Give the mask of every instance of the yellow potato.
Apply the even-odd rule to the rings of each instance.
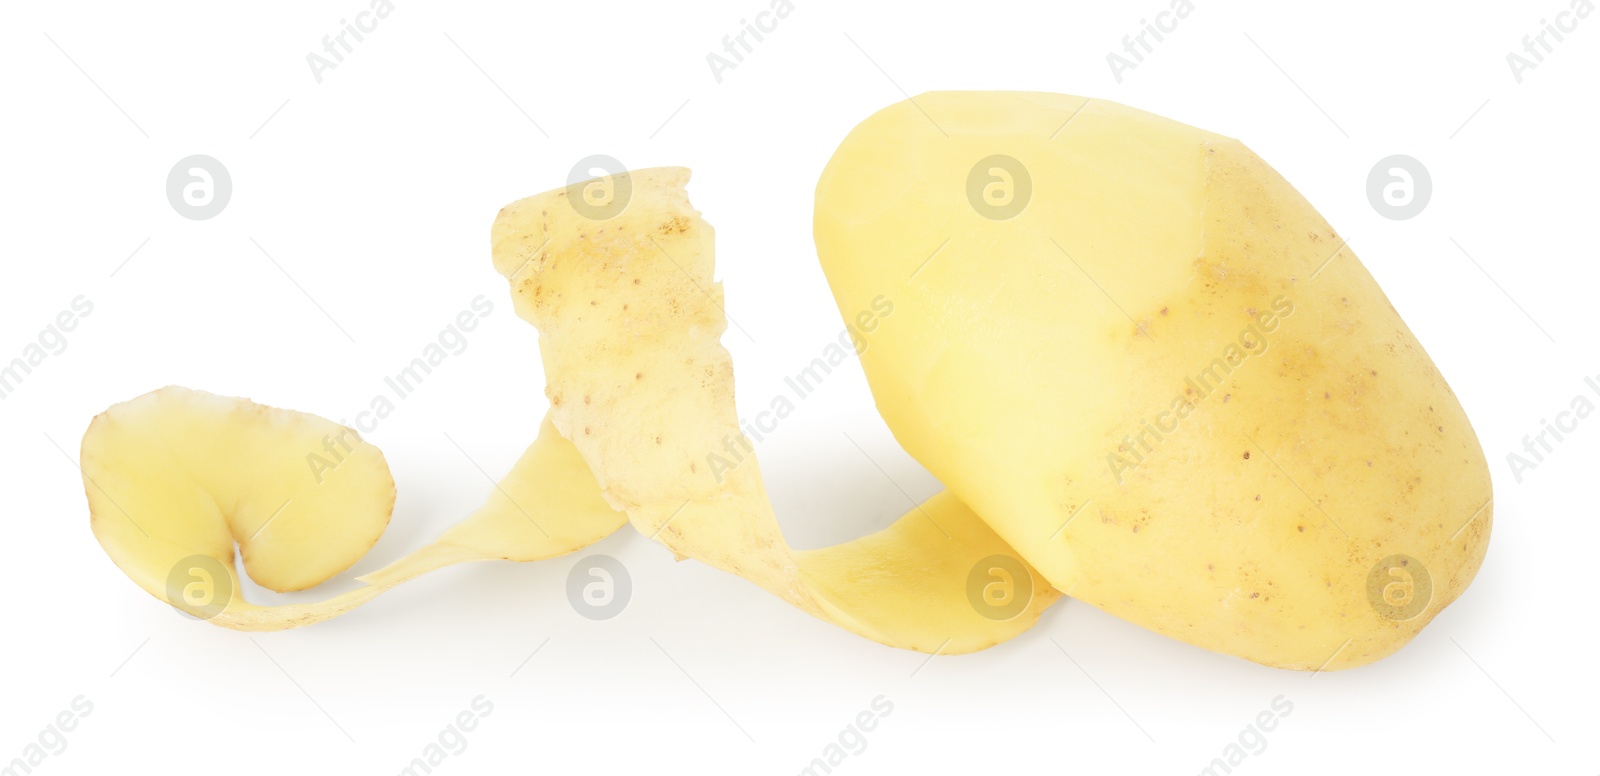
[[[1105,101],[1036,93],[941,92],[889,107],[860,124],[835,152],[816,189],[815,240],[839,309],[848,316],[888,292],[897,305],[861,358],[879,409],[902,445],[1061,591],[1171,637],[1269,665],[1314,670],[1363,665],[1399,649],[1469,584],[1484,556],[1492,517],[1490,481],[1480,447],[1457,399],[1380,289],[1337,234],[1285,180],[1239,142]]]

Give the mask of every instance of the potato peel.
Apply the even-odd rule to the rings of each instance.
[[[596,222],[568,203],[565,188],[525,199],[503,208],[491,230],[495,267],[509,282],[518,314],[538,327],[552,420],[589,464],[609,504],[627,512],[635,528],[680,555],[740,575],[804,611],[889,645],[927,652],[960,653],[991,646],[1028,628],[1058,595],[1028,567],[1025,588],[1034,592],[1022,610],[1008,620],[991,619],[967,597],[971,568],[990,556],[1018,557],[984,522],[953,498],[938,497],[908,512],[884,532],[831,548],[796,554],[782,537],[753,451],[731,469],[714,471],[706,464],[708,453],[724,450],[729,440],[752,451],[736,420],[732,359],[719,340],[727,325],[720,284],[714,280],[714,231],[688,202],[686,168],[654,168],[630,173],[631,200],[622,215]]]
[[[349,568],[373,545],[389,518],[395,487],[380,452],[348,429],[321,418],[171,386],[113,407],[96,419],[84,437],[82,462],[94,533],[119,567],[152,595],[215,624],[241,630],[276,630],[320,622],[348,611],[406,580],[455,563],[492,559],[533,561],[573,552],[628,523],[674,552],[744,577],[808,613],[885,644],[931,653],[958,654],[992,646],[1029,628],[1058,595],[972,511],[946,493],[912,509],[887,529],[835,547],[796,553],[783,541],[753,452],[720,476],[701,462],[731,439],[751,449],[735,420],[731,358],[717,341],[727,324],[713,270],[712,231],[686,199],[687,169],[663,168],[634,172],[632,203],[623,215],[597,224],[563,204],[565,188],[523,200],[504,209],[493,226],[495,265],[508,278],[519,314],[539,327],[550,408],[538,438],[480,509],[430,544],[360,579],[366,586],[314,603],[262,607],[244,600],[233,561],[236,543],[250,578],[272,590],[304,590]],[[306,452],[327,449],[330,436],[349,446],[335,467],[313,480],[303,465]],[[1003,611],[972,599],[974,573],[982,584],[992,571],[1014,604]],[[226,599],[197,604],[185,598],[195,579]]]

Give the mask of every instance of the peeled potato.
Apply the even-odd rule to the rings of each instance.
[[[878,407],[900,443],[1057,588],[1109,612],[1188,643],[1275,666],[1315,670],[1360,666],[1396,651],[1466,588],[1483,559],[1492,520],[1490,480],[1481,448],[1456,397],[1375,282],[1330,226],[1281,176],[1237,141],[1105,101],[1038,93],[941,92],[889,107],[856,126],[831,159],[816,190],[815,240],[839,309],[848,316],[888,292],[896,305],[861,358]]]

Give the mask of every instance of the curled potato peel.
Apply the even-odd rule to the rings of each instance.
[[[970,570],[992,556],[1018,557],[976,514],[945,493],[908,512],[888,529],[860,540],[810,552],[795,552],[783,541],[753,451],[729,470],[713,470],[706,459],[732,439],[752,450],[736,419],[731,358],[718,340],[726,327],[719,284],[713,278],[714,232],[688,202],[686,168],[658,168],[628,173],[632,200],[623,217],[595,222],[564,201],[570,192],[558,190],[519,201],[501,210],[491,233],[495,268],[509,279],[517,313],[538,327],[552,421],[588,463],[608,504],[627,512],[634,527],[677,553],[744,577],[803,610],[880,642],[927,652],[962,653],[986,647],[1026,630],[1058,595],[1021,562],[1017,589],[1037,590],[1013,617],[995,620],[966,596]]]
[[[714,472],[702,462],[731,438],[751,450],[736,421],[730,356],[717,341],[727,324],[713,272],[712,231],[687,202],[687,169],[664,168],[628,173],[632,202],[623,214],[598,223],[563,203],[567,188],[520,201],[502,211],[493,229],[495,264],[508,278],[519,313],[539,327],[551,409],[537,439],[481,509],[422,549],[359,579],[367,585],[311,605],[257,606],[244,600],[232,561],[235,543],[250,578],[273,590],[304,590],[350,567],[371,547],[388,521],[395,487],[380,452],[347,429],[318,417],[173,387],[113,407],[94,421],[84,438],[82,460],[94,532],[115,562],[143,588],[179,608],[239,630],[272,630],[309,624],[336,616],[411,578],[450,564],[484,559],[537,560],[579,550],[628,522],[677,553],[745,577],[806,612],[888,645],[952,655],[988,647],[1026,630],[1058,595],[980,519],[948,493],[935,496],[880,532],[835,547],[795,552],[782,539],[753,451],[727,472]],[[307,454],[343,451],[332,469],[309,471]],[[225,600],[198,602],[187,597],[195,582]],[[973,599],[974,578],[980,589],[999,592]]]

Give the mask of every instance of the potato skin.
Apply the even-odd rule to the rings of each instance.
[[[815,232],[818,250],[842,314],[883,293],[897,305],[862,358],[877,404],[899,441],[1059,589],[1130,621],[1195,645],[1277,667],[1326,671],[1369,663],[1397,650],[1465,589],[1482,562],[1492,522],[1491,482],[1480,446],[1456,397],[1376,283],[1337,234],[1287,182],[1240,142],[1108,102],[1061,95],[947,92],[926,94],[879,112],[856,128],[836,152],[817,188]],[[1026,208],[1004,220],[986,216],[967,194],[976,163],[999,155],[1019,162],[1032,182]]]
[[[883,644],[935,654],[958,654],[987,648],[1027,630],[1059,595],[963,504],[944,493],[914,507],[887,528],[843,544],[798,552],[785,542],[766,491],[755,445],[744,436],[735,406],[732,357],[719,341],[727,326],[720,283],[715,280],[714,230],[690,204],[685,168],[650,168],[626,173],[626,207],[600,221],[572,204],[572,187],[522,199],[503,208],[490,231],[497,271],[506,276],[518,314],[538,327],[552,421],[586,463],[607,503],[622,511],[640,533],[668,547],[679,559],[692,558],[751,581],[810,614]],[[972,602],[970,591],[974,570],[1000,555],[1018,564],[1011,579],[1022,605],[1003,618]]]

